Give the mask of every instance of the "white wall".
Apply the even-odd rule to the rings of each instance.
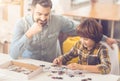
[[[32,12],[27,10],[31,9],[31,6],[32,0],[24,0],[24,15],[30,14]]]
[[[118,4],[120,4],[120,0],[118,0],[117,3]]]
[[[55,13],[60,14],[66,11],[72,10],[71,9],[71,0],[52,0],[53,6],[54,11],[55,9]]]
[[[17,20],[21,17],[20,6],[18,5],[9,5],[8,8],[8,22],[12,24],[14,24],[16,21]]]
[[[99,3],[111,4],[116,3],[117,0],[98,0]]]

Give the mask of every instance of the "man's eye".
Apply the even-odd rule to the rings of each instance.
[[[38,13],[39,16],[43,14]]]
[[[37,12],[36,11],[36,15],[40,15],[38,16],[43,15],[41,13]]]
[[[50,14],[45,14],[45,16],[48,16]]]

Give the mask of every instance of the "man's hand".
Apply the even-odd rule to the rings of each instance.
[[[31,28],[24,34],[29,38],[32,38],[33,35],[37,34],[37,33],[42,31],[42,25],[38,24],[40,23],[35,22],[32,26],[33,27],[29,27]]]
[[[106,38],[106,41],[109,46],[113,49],[114,49],[112,46],[112,44],[117,43],[117,41],[115,39],[111,38],[107,37],[109,38]]]

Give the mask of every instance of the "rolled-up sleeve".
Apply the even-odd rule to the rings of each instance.
[[[101,73],[102,74],[106,74],[110,73],[111,69],[111,65],[110,60],[108,53],[108,49],[107,48],[103,48],[100,52],[101,53],[100,56],[101,64],[97,65],[98,69]]]

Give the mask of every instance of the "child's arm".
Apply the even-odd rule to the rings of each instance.
[[[104,46],[103,46],[100,52],[100,58],[101,64],[97,65],[98,69],[102,74],[106,74],[110,72],[111,70],[111,64],[108,52],[108,49]]]
[[[62,63],[64,65],[73,58],[74,58],[78,56],[78,47],[80,44],[80,42],[77,42],[74,47],[73,47],[69,53],[63,55],[58,57],[59,58],[55,58],[53,61],[53,64],[61,65]]]
[[[74,58],[78,57],[79,51],[79,47],[81,44],[81,42],[79,40],[71,50],[69,53],[63,55],[62,62],[62,64],[66,65],[66,63]]]
[[[107,74],[110,73],[111,69],[111,65],[110,60],[108,53],[108,49],[104,46],[103,45],[99,53],[100,63],[101,61],[101,63],[97,65],[84,65],[82,66],[86,69],[85,70],[91,71],[89,72],[94,72],[103,74]]]
[[[100,71],[98,69],[97,65],[83,65],[76,63],[72,63],[68,65],[67,64],[67,68],[74,70],[85,70],[89,72],[100,73]]]
[[[105,47],[103,47],[99,53],[100,53],[99,56],[100,54],[100,58],[101,64],[95,65],[83,65],[75,63],[72,63],[66,66],[70,69],[77,70],[85,70],[91,72],[97,73],[106,74],[110,73],[111,69],[111,65],[109,57],[107,48]]]

